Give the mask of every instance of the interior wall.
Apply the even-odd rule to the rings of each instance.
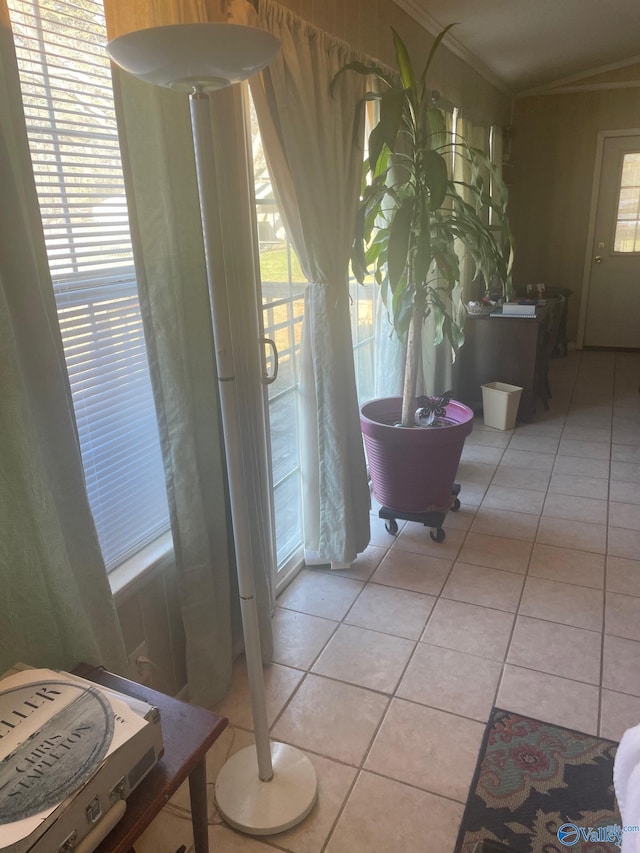
[[[540,282],[573,290],[569,303],[568,337],[575,342],[577,334],[598,132],[640,127],[640,87],[632,86],[569,92],[517,99],[514,103],[510,173],[511,220],[516,240],[514,283]],[[629,74],[618,71],[615,75],[616,80],[626,76],[630,83]]]
[[[395,66],[393,49],[391,27],[397,30],[409,49],[416,72],[421,72],[434,38],[408,14],[391,0],[278,0],[285,6],[314,25],[349,43],[357,50],[390,66]],[[506,126],[510,119],[511,97],[495,87],[446,47],[441,46],[433,63],[430,74],[430,85],[441,92],[454,106],[464,107],[469,117],[476,122]]]

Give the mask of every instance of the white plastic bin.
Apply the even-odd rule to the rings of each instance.
[[[484,423],[488,426],[502,430],[509,430],[515,428],[520,399],[522,391],[521,387],[499,382],[493,382],[482,385]]]

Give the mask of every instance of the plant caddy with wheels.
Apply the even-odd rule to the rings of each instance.
[[[383,505],[379,515],[387,521],[387,531],[397,533],[397,518],[419,521],[432,528],[431,537],[440,543],[445,537],[442,525],[449,509],[459,509],[458,486],[454,482],[465,438],[472,430],[473,411],[448,396],[438,399],[416,397],[422,362],[422,336],[425,319],[432,316],[435,329],[434,346],[447,340],[453,357],[464,340],[465,303],[461,283],[460,255],[467,254],[488,289],[501,288],[505,298],[510,294],[513,242],[506,213],[507,192],[497,170],[483,151],[472,147],[446,127],[445,113],[434,105],[439,96],[427,86],[427,73],[448,26],[435,39],[421,75],[416,78],[408,52],[397,32],[392,29],[397,72],[389,72],[379,66],[355,62],[346,65],[337,73],[354,72],[374,77],[377,86],[364,97],[379,102],[379,121],[370,133],[351,259],[353,272],[361,284],[372,269],[397,336],[406,346],[403,396],[373,400],[361,406],[361,423],[375,497]],[[455,180],[452,174],[453,157],[463,159],[468,180]],[[491,175],[491,187],[485,186],[484,175]]]

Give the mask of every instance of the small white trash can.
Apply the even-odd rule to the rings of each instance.
[[[488,426],[502,430],[509,430],[515,428],[520,399],[522,391],[521,387],[499,382],[493,382],[482,385],[484,423]]]

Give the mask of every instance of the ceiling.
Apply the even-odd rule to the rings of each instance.
[[[592,73],[640,60],[640,0],[394,0],[431,32],[436,34],[447,24],[456,22],[445,43],[503,89],[516,93],[547,86],[569,78],[587,76]]]

